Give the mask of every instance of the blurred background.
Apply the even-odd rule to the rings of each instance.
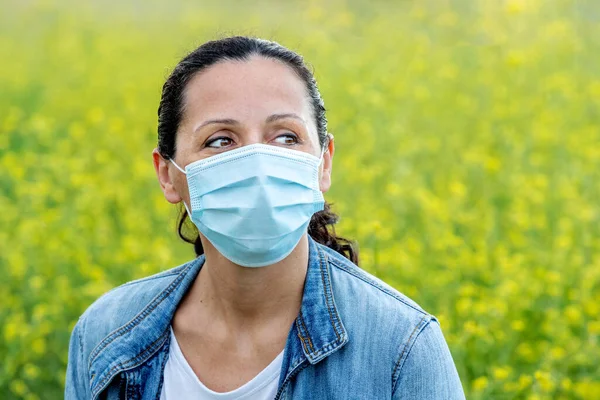
[[[2,1],[0,16],[0,371],[1,399],[62,399],[69,335],[78,316],[101,294],[121,283],[171,268],[194,258],[193,249],[176,236],[176,209],[165,201],[152,168],[151,153],[156,143],[157,109],[163,81],[181,57],[205,41],[234,34],[252,35],[274,40],[298,52],[312,65],[328,110],[329,128],[337,140],[332,189],[326,197],[342,217],[337,232],[360,243],[361,267],[396,287],[439,318],[469,399],[600,399],[600,3],[595,0],[490,0],[248,2],[148,1]]]

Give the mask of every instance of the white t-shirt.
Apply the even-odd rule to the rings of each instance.
[[[239,400],[244,399],[273,400],[277,392],[283,358],[283,351],[263,370],[251,380],[235,390],[227,392],[215,392],[205,386],[198,378],[182,353],[175,336],[172,327],[170,327],[171,339],[168,359],[164,371],[164,380],[160,400],[210,400],[214,399],[223,400]]]

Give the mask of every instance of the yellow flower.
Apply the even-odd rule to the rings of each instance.
[[[554,389],[555,385],[551,378],[550,374],[548,372],[542,371],[535,371],[534,376],[536,381],[544,392],[550,392]]]
[[[582,320],[582,314],[579,306],[571,305],[570,305],[566,307],[564,312],[567,319],[572,325],[576,325],[580,323]]]
[[[23,369],[23,372],[25,376],[29,379],[33,380],[38,378],[40,374],[40,369],[36,365],[30,364],[26,364]]]
[[[12,392],[16,395],[20,397],[24,396],[28,390],[27,386],[23,381],[19,379],[16,379],[11,382],[10,383],[10,388]]]
[[[529,375],[521,375],[518,380],[519,389],[521,390],[525,390],[527,388],[532,384],[533,380],[533,378]]]
[[[32,343],[31,344],[31,349],[34,354],[36,354],[40,355],[45,353],[47,348],[45,339],[40,337],[35,339],[34,339]]]
[[[478,391],[482,391],[488,387],[489,383],[488,378],[484,376],[483,376],[474,380],[472,384],[473,390]]]
[[[596,321],[591,321],[587,324],[588,330],[589,333],[591,334],[600,335],[600,320]]]
[[[502,366],[504,367],[494,367],[492,368],[492,372],[494,379],[499,380],[503,380],[507,379],[510,375],[512,371],[511,367],[506,366]]]
[[[525,325],[524,321],[520,320],[516,320],[511,323],[511,328],[516,331],[522,331],[525,329]]]
[[[563,348],[559,347],[553,347],[550,352],[550,354],[551,358],[555,360],[559,360],[563,359],[566,355],[566,351]]]
[[[573,384],[571,379],[567,378],[562,378],[560,387],[566,391],[568,391],[572,388]]]

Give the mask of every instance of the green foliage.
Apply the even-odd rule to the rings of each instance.
[[[192,249],[178,240],[175,233],[176,210],[163,199],[152,168],[151,153],[156,141],[156,114],[162,82],[181,56],[204,41],[228,34],[251,34],[275,40],[300,52],[314,67],[336,141],[333,187],[326,197],[343,217],[337,232],[360,242],[363,268],[389,282],[439,318],[469,398],[587,399],[600,396],[600,187],[600,6],[593,0],[429,1],[401,2],[317,2],[201,5],[197,2],[60,2],[8,2],[0,15],[0,265],[3,277],[0,283],[0,391],[2,398],[47,399],[62,397],[69,335],[76,319],[95,298],[116,285],[172,267],[193,258]]]

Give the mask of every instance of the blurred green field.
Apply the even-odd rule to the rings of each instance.
[[[600,399],[600,4],[595,0],[401,1],[259,2],[254,4],[223,1],[216,3],[149,1],[65,2],[4,0],[0,17],[0,176],[0,399],[62,399],[69,335],[77,316],[97,297],[117,284],[176,266],[194,257],[192,248],[180,242],[175,233],[176,210],[163,199],[150,159],[156,140],[156,115],[162,82],[181,56],[204,41],[230,34],[250,34],[274,40],[300,52],[312,64],[328,111],[329,127],[337,142],[332,189],[326,197],[343,217],[337,232],[360,242],[362,267],[392,284],[439,318],[469,399]]]

